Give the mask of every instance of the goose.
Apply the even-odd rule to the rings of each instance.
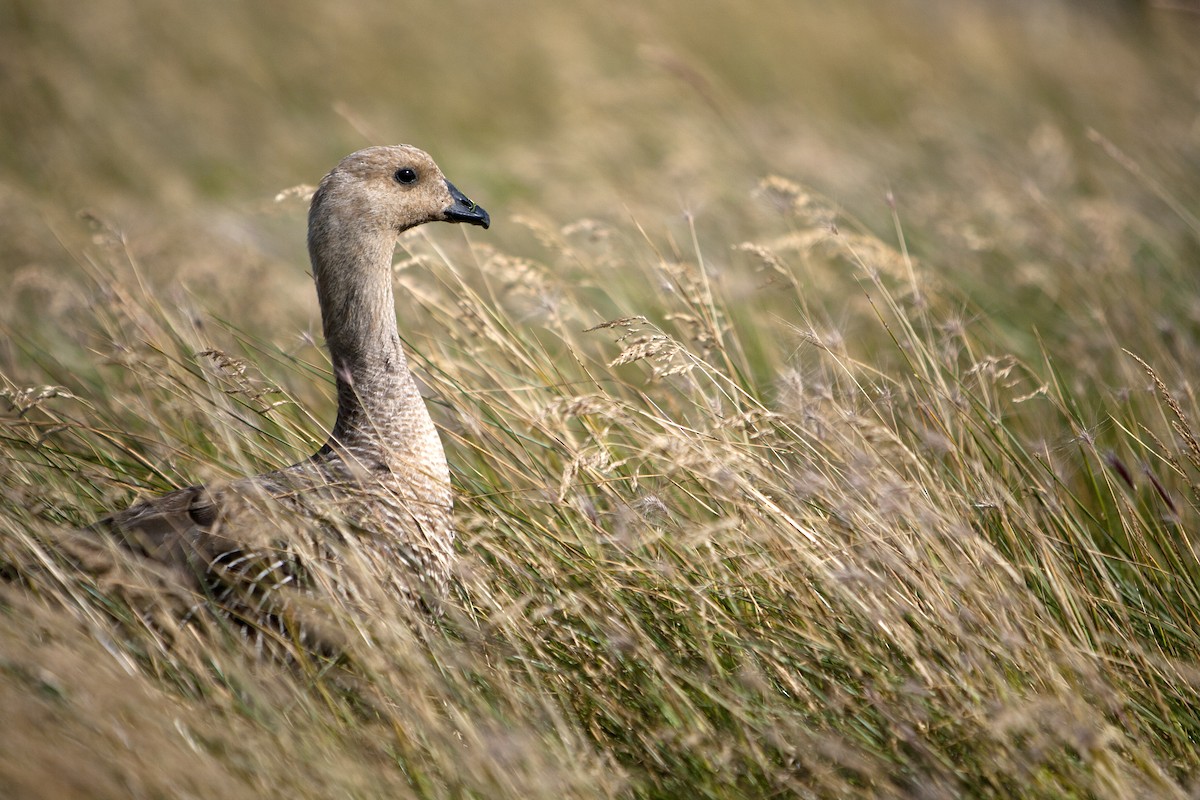
[[[333,542],[352,536],[374,566],[387,573],[402,603],[428,610],[443,596],[452,568],[451,482],[443,446],[411,372],[398,333],[392,282],[392,256],[400,233],[427,222],[442,221],[490,227],[490,215],[447,180],[428,153],[409,145],[367,147],[346,157],[323,178],[312,199],[308,220],[308,247],[337,393],[337,417],[327,441],[313,456],[283,469],[221,484],[191,486],[140,502],[91,524],[88,530],[112,536],[121,547],[192,577],[226,614],[249,627],[282,631],[308,571],[328,568],[331,557],[320,541],[307,550],[310,560],[307,568],[283,530],[295,525]]]

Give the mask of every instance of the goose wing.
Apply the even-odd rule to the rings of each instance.
[[[195,564],[199,548],[213,533],[221,517],[223,492],[198,485],[178,490],[159,497],[137,503],[127,509],[107,516],[90,525],[87,530],[109,534],[127,549],[160,563],[176,565]]]

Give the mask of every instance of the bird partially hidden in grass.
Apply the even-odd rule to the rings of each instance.
[[[104,532],[138,556],[169,567],[197,584],[223,613],[251,632],[309,639],[321,625],[311,601],[319,585],[342,595],[354,595],[353,574],[372,574],[396,603],[419,609],[436,605],[446,588],[452,561],[451,483],[443,447],[411,372],[398,335],[392,284],[392,255],[400,233],[429,221],[463,222],[488,228],[489,214],[451,185],[429,155],[413,146],[368,147],[345,158],[322,180],[313,197],[308,220],[308,247],[337,388],[338,416],[327,443],[311,457],[283,469],[218,485],[193,486],[136,504],[90,525],[89,533]]]

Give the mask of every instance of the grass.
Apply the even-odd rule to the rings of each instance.
[[[1200,571],[1195,544],[1200,498],[1196,256],[1200,249],[1193,12],[1184,7],[1090,13],[1065,4],[1003,10],[986,5],[765,3],[742,9],[671,1],[593,11],[513,3],[497,16],[468,2],[397,10],[368,0],[337,10],[299,2],[287,16],[230,3],[152,13],[111,0],[71,12],[17,3],[4,20],[0,224],[6,297],[0,299],[0,694],[9,732],[0,738],[0,779],[15,797],[1192,797],[1200,771]],[[487,233],[430,225],[405,236],[396,257],[397,312],[454,470],[460,565],[445,618],[411,625],[333,608],[333,622],[360,634],[342,662],[264,660],[220,625],[178,625],[179,590],[162,576],[120,559],[98,574],[75,567],[70,530],[143,495],[288,464],[322,442],[334,403],[303,249],[304,201],[279,191],[315,179],[343,154],[371,141],[424,145],[497,223]]]

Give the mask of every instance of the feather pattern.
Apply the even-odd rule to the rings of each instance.
[[[464,222],[489,227],[489,215],[455,188],[426,153],[408,145],[369,148],[346,157],[320,182],[310,209],[308,242],[325,335],[337,384],[338,416],[326,444],[309,458],[278,471],[213,486],[192,486],[141,502],[94,523],[88,530],[106,532],[137,555],[176,568],[206,592],[219,608],[250,630],[314,638],[320,615],[308,596],[318,583],[352,599],[358,589],[345,576],[350,559],[363,566],[403,604],[430,609],[444,592],[452,562],[451,484],[443,447],[400,345],[394,305],[391,262],[399,233],[430,221]]]

